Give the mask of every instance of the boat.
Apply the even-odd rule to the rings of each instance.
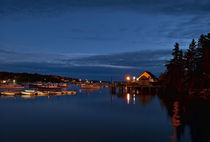
[[[16,92],[1,92],[1,95],[11,96],[15,96],[16,94]]]
[[[109,88],[109,84],[104,84],[103,87],[108,88]]]
[[[0,89],[24,89],[24,86],[16,84],[10,83],[8,84],[0,85]]]
[[[59,85],[57,86],[64,88],[69,88],[72,87],[66,84],[68,83],[59,83]]]
[[[54,83],[48,83],[40,86],[37,86],[37,89],[41,91],[47,91],[52,90],[50,91],[55,90],[53,91],[60,90],[61,89],[60,85],[59,87],[57,83],[53,84]]]
[[[36,91],[34,90],[25,90],[20,92],[22,93],[20,94],[25,95],[35,95]]]
[[[81,87],[83,89],[100,89],[101,87],[99,85],[93,84],[82,84]]]
[[[63,91],[63,94],[68,95],[76,95],[78,93],[75,91]]]
[[[21,95],[22,98],[27,98],[25,99],[30,98],[34,98],[36,96],[26,95]]]
[[[51,94],[59,96],[63,94],[62,93],[61,91],[54,91],[56,92],[51,92]]]
[[[46,92],[38,91],[36,92],[37,96],[48,96],[49,94],[49,92]]]
[[[32,88],[37,88],[42,86],[43,85],[42,82],[38,82],[38,83],[29,84],[29,87]]]

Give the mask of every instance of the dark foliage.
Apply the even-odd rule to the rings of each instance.
[[[182,50],[180,50],[178,42],[177,44],[176,42],[172,53],[173,58],[166,64],[166,69],[165,73],[160,76],[160,80],[165,83],[165,84],[169,90],[177,91],[178,92],[195,89],[209,89],[210,87],[210,33],[206,35],[201,35],[199,39],[197,45],[195,40],[193,39],[189,46],[189,49],[183,54]]]
[[[18,73],[4,72],[0,72],[0,80],[15,80],[19,83],[35,82],[41,81],[42,82],[62,82],[64,78],[65,79],[70,80],[70,81],[74,79],[70,78],[66,78],[54,75],[43,75],[35,73],[36,74],[22,73]]]

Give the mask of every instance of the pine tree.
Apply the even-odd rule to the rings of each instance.
[[[173,57],[172,61],[171,59],[172,62],[172,64],[177,65],[178,65],[179,55],[179,44],[177,43],[175,43],[174,48],[172,53]]]
[[[203,58],[202,56],[203,61],[202,68],[201,66],[203,73],[203,74],[206,78],[210,73],[210,32],[206,37],[205,35],[205,40],[202,47],[203,49]]]
[[[189,44],[189,49],[187,51],[184,56],[185,60],[185,67],[190,74],[195,70],[195,62],[196,48],[196,43],[194,39],[193,39],[190,45]]]
[[[179,71],[181,67],[180,64],[180,62],[183,62],[182,51],[179,50],[179,44],[177,43],[175,43],[174,48],[172,54],[173,58],[170,60],[168,64],[166,64],[167,70],[167,80],[169,87],[170,88],[178,90],[176,89],[178,89],[180,84],[179,85],[180,81],[179,83],[180,75],[180,71]],[[181,58],[180,56],[181,54]]]
[[[179,49],[179,44],[175,42],[174,48],[172,54],[172,59],[166,65],[167,69],[163,76],[162,76],[169,88],[167,89],[171,90],[182,91],[188,89],[203,89],[210,88],[210,33],[207,35],[201,35],[198,41],[197,45],[194,39],[193,39],[189,46],[189,47],[183,58],[183,51]]]
[[[183,77],[184,77],[184,65],[183,52],[182,50],[179,50],[178,61],[178,69],[180,78]]]
[[[196,70],[195,70],[198,75],[202,76],[203,72],[202,65],[203,67],[203,60],[205,45],[205,40],[206,40],[204,35],[201,35],[198,42],[198,47],[196,51],[195,62],[196,60]]]
[[[210,32],[209,34],[205,36],[205,38],[202,42],[202,49],[203,53],[202,60],[201,68],[202,76],[202,87],[205,88],[210,88]]]

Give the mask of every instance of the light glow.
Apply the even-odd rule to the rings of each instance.
[[[135,94],[133,94],[133,104],[135,104]]]
[[[130,95],[131,94],[127,93],[127,104],[131,103],[130,102]]]
[[[128,81],[132,80],[131,79],[130,76],[127,76],[126,79]]]

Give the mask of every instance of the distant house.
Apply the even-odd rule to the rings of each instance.
[[[157,78],[151,73],[147,71],[143,72],[136,80],[136,83],[138,83],[142,85],[149,85],[153,82],[157,82]]]

